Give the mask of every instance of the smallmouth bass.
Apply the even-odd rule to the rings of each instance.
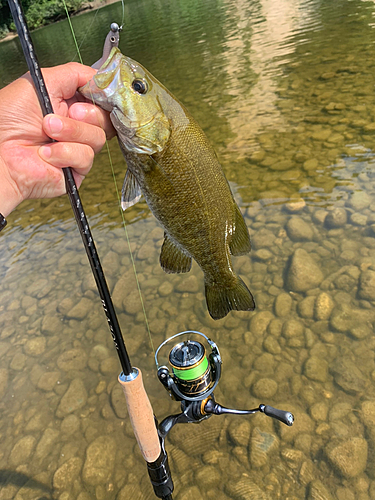
[[[252,311],[255,307],[253,296],[241,278],[234,273],[230,255],[241,255],[250,251],[250,238],[244,219],[234,199],[219,162],[203,131],[181,103],[156,79],[138,63],[122,54],[118,48],[112,48],[109,56],[97,73],[79,92],[109,112],[110,118],[117,133],[120,147],[127,164],[127,169],[122,194],[122,206],[124,210],[137,203],[143,193],[149,207],[164,229],[165,235],[160,254],[160,265],[166,273],[181,273],[190,271],[193,257],[204,273],[206,301],[209,313],[213,319],[221,319],[232,310]]]

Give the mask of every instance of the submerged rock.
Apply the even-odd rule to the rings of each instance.
[[[371,199],[369,195],[364,191],[357,191],[352,194],[350,198],[347,202],[346,205],[356,211],[361,211],[366,208],[371,204]]]
[[[315,318],[319,321],[324,320],[328,320],[334,307],[334,304],[333,300],[329,294],[325,292],[321,292],[316,298],[314,306],[314,312]]]
[[[349,393],[360,393],[365,391],[370,382],[363,374],[354,361],[347,357],[340,358],[336,358],[330,366],[330,371],[334,377],[335,382],[345,391]]]
[[[319,381],[320,382],[324,382],[327,380],[328,372],[328,365],[327,361],[320,357],[315,356],[311,356],[306,362],[304,368],[305,375],[311,380]]]
[[[324,224],[328,229],[332,229],[339,228],[343,226],[347,223],[347,213],[345,209],[343,208],[335,208],[327,214],[324,220]]]
[[[337,443],[338,442],[333,442],[328,445],[326,453],[329,460],[339,471],[345,478],[353,478],[364,472],[367,462],[368,446],[366,440],[357,436],[346,441]]]
[[[278,449],[279,445],[279,441],[276,435],[263,431],[257,427],[253,431],[251,436],[250,445],[250,461],[252,467],[262,467],[267,464],[270,456]]]
[[[34,436],[30,435],[26,435],[19,440],[14,446],[10,454],[9,461],[9,465],[16,467],[22,464],[26,464],[28,461],[36,445],[36,440]]]
[[[358,294],[361,299],[370,300],[375,300],[375,271],[368,270],[362,272],[360,276]]]
[[[65,489],[69,487],[75,480],[78,476],[81,470],[82,466],[82,459],[78,457],[72,457],[61,466],[56,471],[53,478],[53,484],[54,488],[59,489]]]
[[[100,436],[88,446],[82,473],[82,477],[85,482],[90,485],[95,486],[106,483],[110,478],[112,473],[116,455],[116,442],[111,436]]]
[[[289,219],[286,225],[286,230],[289,237],[292,241],[306,241],[312,240],[313,236],[313,231],[311,227],[305,220],[300,217],[294,216]]]
[[[80,378],[75,378],[71,383],[68,389],[62,398],[59,406],[57,410],[57,416],[61,417],[73,412],[82,407],[86,404],[87,398],[87,392],[85,388],[84,384]]]
[[[274,306],[275,314],[278,317],[284,317],[288,315],[290,313],[293,301],[291,296],[287,293],[280,293],[276,298]]]
[[[291,262],[288,270],[286,284],[287,288],[295,292],[304,292],[310,289],[318,287],[323,280],[324,276],[321,270],[317,264],[304,249],[298,248],[292,256]]]
[[[270,500],[269,495],[247,477],[244,477],[237,481],[229,481],[225,487],[226,492],[231,498],[235,498],[237,500]]]
[[[310,483],[308,490],[307,500],[334,500],[334,499],[333,495],[329,492],[325,485],[319,480],[315,480]]]

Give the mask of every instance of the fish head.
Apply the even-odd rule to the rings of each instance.
[[[144,68],[138,63],[123,55],[119,49],[115,47],[111,51],[109,56],[93,78],[84,86],[79,89],[80,93],[104,109],[110,112],[110,116],[121,143],[126,150],[132,152],[152,154],[163,150],[169,138],[171,131],[170,123],[163,110],[159,96],[164,90],[159,82]]]

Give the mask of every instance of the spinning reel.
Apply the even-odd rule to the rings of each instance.
[[[202,333],[195,331],[185,331],[170,337],[159,346],[155,354],[155,360],[158,367],[159,365],[157,358],[160,350],[167,344],[178,337],[185,334],[195,334],[204,338],[209,346],[211,351],[208,357],[204,345],[196,340],[187,340],[177,343],[171,350],[169,354],[169,362],[172,369],[172,374],[167,366],[160,366],[157,373],[160,381],[173,399],[181,402],[181,414],[167,416],[158,426],[159,436],[163,439],[175,424],[198,422],[208,418],[213,414],[218,415],[226,414],[245,415],[259,412],[276,419],[289,426],[293,425],[294,419],[292,413],[274,408],[268,405],[260,404],[258,408],[247,410],[238,410],[224,407],[216,403],[213,393],[220,379],[222,362],[219,350],[216,344]]]

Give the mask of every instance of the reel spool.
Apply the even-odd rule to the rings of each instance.
[[[158,378],[174,399],[181,401],[199,401],[208,398],[216,387],[219,381],[221,373],[221,357],[216,344],[203,334],[196,331],[185,331],[172,336],[160,345],[155,354],[155,360],[158,366],[157,356],[161,348],[174,339],[184,334],[196,334],[205,338],[212,351],[207,359],[206,350],[203,344],[196,340],[190,340],[183,341],[175,345],[171,350],[169,354],[169,362],[172,369],[172,375],[167,366],[162,366],[158,368]]]

